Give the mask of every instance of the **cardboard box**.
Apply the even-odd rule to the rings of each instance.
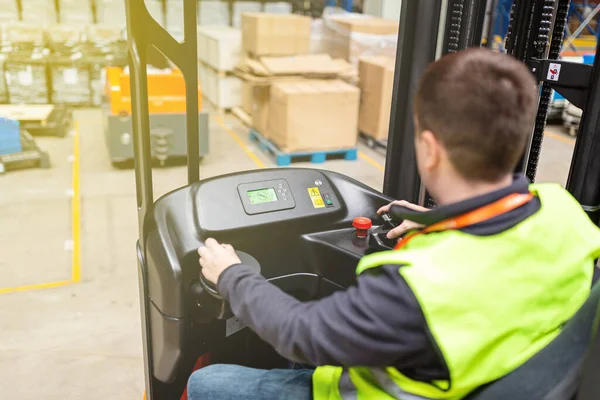
[[[283,57],[262,57],[258,60],[247,58],[236,67],[235,74],[243,80],[242,108],[251,116],[253,125],[264,137],[271,138],[269,123],[270,113],[270,89],[273,84],[285,82],[303,82],[314,79],[352,79],[352,68],[348,63],[338,60],[334,60],[326,54],[312,54]]]
[[[252,104],[251,117],[254,128],[260,132],[264,137],[269,138],[271,137],[269,130],[270,100],[270,86],[257,85],[252,87]]]
[[[252,115],[253,99],[253,89],[255,85],[251,82],[247,81],[242,81],[242,110],[250,116]]]
[[[283,56],[301,54],[306,54],[310,52],[311,18],[303,16],[294,15],[259,13],[243,13],[242,18],[243,48],[244,52],[256,56],[270,55],[271,56]]]
[[[359,58],[373,49],[379,50],[383,48],[395,54],[399,25],[398,21],[394,21],[385,19],[361,15],[357,17],[347,16],[334,16],[330,17],[325,21],[323,31],[323,45],[327,53],[334,58],[342,58],[353,63],[357,63]]]
[[[272,84],[269,103],[268,132],[271,140],[284,152],[328,150],[351,148],[356,146],[358,133],[358,119],[360,92],[358,88],[339,80],[306,80],[297,82],[281,82]]]
[[[360,59],[359,68],[359,73],[361,93],[359,125],[359,130],[371,137],[378,140],[387,140],[389,127],[394,79],[395,59],[389,57],[373,56],[371,57],[364,57]]]
[[[204,25],[221,26],[229,26],[230,22],[230,13],[228,1],[212,0],[202,0],[197,3],[198,24],[202,26]],[[181,13],[182,17],[183,13]]]
[[[242,55],[241,44],[242,39],[241,30],[225,26],[200,26],[197,31],[198,33],[198,57],[202,62],[219,71],[233,71],[241,60]]]
[[[275,79],[293,78],[294,80],[300,77],[309,78],[337,78],[339,75],[347,72],[346,66],[341,64],[325,54],[312,54],[310,55],[302,55],[283,57],[261,57],[260,60],[256,60],[247,58],[236,67],[236,74],[245,80],[252,81],[258,83],[262,82],[268,84]]]

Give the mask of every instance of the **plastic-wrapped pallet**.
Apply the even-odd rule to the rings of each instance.
[[[51,94],[51,104],[77,105],[80,106],[91,104],[90,71],[90,65],[84,61],[82,53],[75,52],[70,54],[53,54],[48,57],[48,63],[52,87]]]
[[[68,25],[59,24],[55,25],[49,26],[46,29],[46,33],[48,46],[52,52],[61,51],[65,51],[65,49],[70,49],[78,45],[84,36],[85,31],[85,27],[80,25]]]
[[[199,62],[198,70],[199,72],[199,79],[202,89],[204,97],[210,102],[212,106],[221,110],[230,109],[236,107],[241,106],[242,102],[242,82],[239,78],[213,69]]]
[[[104,69],[107,66],[123,66],[127,65],[127,44],[124,40],[122,29],[116,26],[96,25],[89,25],[86,30],[85,41],[80,47],[86,62],[90,66],[91,70],[92,103],[95,105],[100,105],[105,82]]]
[[[17,121],[5,118],[0,118],[0,155],[4,155],[9,154],[18,153],[22,151],[22,147],[20,137],[20,123]]]
[[[76,25],[83,25],[93,23],[93,18],[91,0],[59,0],[59,16],[61,24]]]
[[[103,99],[106,82],[106,78],[105,69],[101,65],[97,64],[91,66],[90,73],[91,105],[94,106],[101,106],[103,102]]]
[[[94,43],[100,45],[119,42],[124,42],[124,38],[122,28],[112,25],[94,24],[87,26],[85,32],[86,40],[91,43]]]
[[[167,6],[166,13],[167,11],[166,20],[166,28],[169,33],[177,40],[182,41],[184,37],[183,7],[183,1],[179,0],[167,0],[166,6]],[[198,7],[201,3],[200,1]]]
[[[202,26],[198,28],[198,57],[201,62],[218,71],[232,72],[241,60],[242,52],[242,35],[240,30],[235,28],[224,26]]]
[[[8,103],[8,90],[5,79],[4,74],[0,74],[0,104],[4,104]],[[5,62],[8,56],[4,53],[0,53],[0,71],[4,71]]]
[[[19,18],[19,14],[16,0],[0,0],[0,22],[9,21],[17,21]]]
[[[273,3],[265,3],[264,6],[264,12],[267,13],[292,14],[293,10],[292,4],[291,4],[287,2],[277,2]]]
[[[58,22],[58,18],[54,0],[27,0],[21,2],[22,6],[22,21],[27,23],[42,24],[53,24]]]
[[[198,21],[199,25],[222,25],[230,26],[230,21],[229,6],[227,2],[223,1],[215,1],[217,0],[207,1],[203,0],[198,2]]]
[[[48,91],[47,72],[47,54],[42,50],[37,49],[30,52],[26,52],[12,53],[8,54],[5,64],[5,78],[8,89],[9,99],[11,104],[47,104],[49,100]]]
[[[116,26],[124,28],[126,27],[126,15],[125,0],[96,0],[96,14],[98,23],[108,25]]]
[[[394,57],[396,53],[399,26],[397,20],[390,20],[353,13],[349,13],[339,9],[328,7],[323,11],[323,23],[322,44],[328,54],[335,58],[342,58],[350,62],[354,65],[358,65],[358,61],[361,56],[376,55],[388,55]]]
[[[0,26],[0,30],[1,40],[3,44],[18,45],[21,47],[41,47],[44,43],[44,29],[41,25],[16,22],[12,22],[10,23],[5,23]]]
[[[237,1],[233,3],[233,16],[232,21],[234,27],[240,29],[241,27],[241,22],[242,18],[241,17],[242,13],[248,12],[252,13],[261,12],[262,10],[262,6],[260,2],[256,1]]]

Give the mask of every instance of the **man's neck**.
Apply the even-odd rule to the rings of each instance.
[[[436,196],[436,200],[439,205],[445,205],[459,202],[471,198],[486,194],[509,186],[513,183],[513,179],[512,175],[508,175],[497,182],[470,182],[462,180],[457,180],[454,182],[448,181],[447,187],[440,191],[440,195]]]

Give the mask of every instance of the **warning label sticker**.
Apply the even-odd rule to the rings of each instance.
[[[312,188],[308,188],[309,195],[313,204],[314,209],[315,208],[324,208],[325,204],[323,200],[320,192],[318,187],[314,187]]]
[[[226,320],[226,337],[228,337],[233,334],[245,328],[245,326],[237,317],[233,317]]]
[[[554,63],[550,63],[549,69],[548,72],[547,79],[553,81],[558,81],[560,76],[561,64]]]

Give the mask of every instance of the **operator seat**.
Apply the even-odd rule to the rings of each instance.
[[[464,400],[572,400],[576,394],[580,381],[582,367],[589,349],[597,315],[600,298],[600,283],[596,283],[593,288],[588,299],[580,309],[566,325],[563,330],[553,342],[516,370],[502,378],[490,384],[479,389]]]

